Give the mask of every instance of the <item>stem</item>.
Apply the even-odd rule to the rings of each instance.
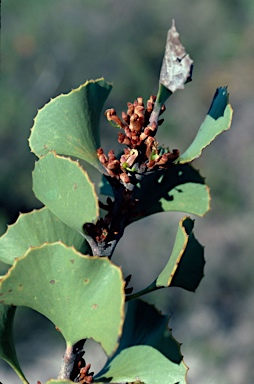
[[[152,112],[150,116],[149,123],[151,126],[154,122],[155,123],[157,127],[158,123],[158,121],[161,109],[162,103],[156,101],[154,105],[153,111]]]
[[[160,286],[156,286],[156,281],[153,282],[153,283],[146,288],[133,294],[128,295],[125,299],[125,302],[127,302],[131,300],[135,299],[143,295],[157,290],[162,288],[164,288]]]
[[[156,98],[156,102],[155,102],[153,110],[150,116],[149,123],[151,126],[154,122],[157,126],[161,109],[162,106],[166,101],[172,94],[172,92],[166,88],[166,87],[159,83],[159,87],[158,92]]]
[[[74,380],[76,378],[73,375],[75,371],[78,372],[78,368],[77,365],[84,353],[83,349],[86,339],[82,339],[75,344],[73,345],[67,345],[65,353],[63,357],[62,362],[61,368],[58,377],[58,379],[70,379]]]

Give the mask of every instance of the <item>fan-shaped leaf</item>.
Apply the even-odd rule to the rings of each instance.
[[[183,362],[179,364],[173,363],[157,350],[147,345],[142,345],[138,346],[133,346],[123,350],[110,363],[100,375],[95,377],[95,382],[123,383],[127,382],[130,383],[135,382],[149,384],[160,384],[164,383],[171,384],[186,384],[186,380],[185,380],[187,368]]]
[[[144,177],[138,186],[134,189],[134,195],[138,202],[136,208],[136,215],[134,221],[155,213],[167,211],[177,211],[195,214],[201,216],[202,216],[209,210],[210,198],[209,189],[205,184],[204,180],[196,170],[189,165],[177,165],[165,170],[153,173]]]
[[[204,266],[205,262],[204,257],[204,247],[198,242],[193,233],[194,221],[187,216],[180,221],[174,245],[170,258],[167,264],[156,280],[156,286],[159,287],[178,286],[190,291],[195,291],[204,275]]]
[[[102,78],[101,79],[88,81],[76,89],[65,95],[61,95],[53,99],[40,110],[35,118],[29,141],[30,149],[39,157],[46,154],[50,151],[55,150],[57,154],[77,157],[86,161],[102,171],[104,171],[97,157],[96,151],[100,146],[99,120],[102,108],[111,90],[112,85],[108,83]]]
[[[222,87],[217,89],[208,113],[204,121],[201,125],[199,130],[194,140],[188,149],[181,155],[175,161],[176,164],[182,164],[190,162],[201,155],[203,149],[211,143],[218,135],[224,131],[229,129],[231,125],[233,110],[230,104],[227,103],[228,97],[227,87]]]
[[[168,327],[169,316],[163,315],[153,306],[141,300],[138,299],[128,302],[128,308],[124,324],[123,331],[118,349],[114,355],[115,356],[121,352],[122,350],[135,345],[148,345],[155,348],[171,361],[179,364],[182,360],[183,357],[180,351],[180,344],[174,339],[170,330]],[[110,360],[114,358],[113,356]]]
[[[100,373],[95,377],[95,381],[99,380],[103,381],[102,378],[112,378],[110,382],[115,382],[126,381],[131,382],[137,380],[137,376],[141,382],[148,383],[169,383],[182,382],[187,369],[182,360],[182,356],[180,352],[180,345],[173,337],[168,327],[168,316],[162,315],[155,307],[140,300],[134,300],[129,302],[122,335],[119,346],[114,355],[110,358]],[[159,364],[164,362],[166,371],[166,376],[160,376]],[[153,361],[151,367],[147,361],[152,361],[150,356],[156,356],[157,361]],[[150,372],[150,377],[145,372],[145,365]],[[174,378],[174,380],[169,374],[169,369]],[[167,364],[163,358],[169,359]],[[124,355],[127,360],[124,364]],[[136,354],[136,362],[134,360],[135,352]],[[150,348],[144,349],[145,345]],[[130,363],[128,367],[127,361]],[[153,372],[157,372],[155,376]]]
[[[47,208],[43,207],[42,209],[37,210],[24,214],[20,214],[19,217],[15,223],[8,227],[7,231],[0,239],[0,260],[8,264],[13,264],[15,258],[21,257],[32,246],[39,246],[45,243],[53,243],[61,240],[64,243],[69,246],[74,246],[78,251],[85,252],[88,247],[82,235],[77,231],[71,228],[64,223]]]
[[[4,304],[29,307],[39,312],[52,321],[63,335],[67,343],[72,345],[81,339],[92,338],[101,344],[107,353],[111,354],[116,347],[117,341],[120,334],[123,320],[124,294],[124,284],[120,268],[112,264],[107,258],[82,256],[73,248],[67,247],[61,243],[54,243],[31,249],[22,257],[16,260],[6,276],[1,280],[0,302]]]
[[[98,205],[98,201],[94,187],[87,174],[78,163],[68,158],[58,156],[53,153],[49,153],[40,159],[36,164],[33,173],[33,189],[37,198],[43,202],[56,216],[66,224],[82,233],[83,224],[86,222],[93,222],[97,218],[99,210]]]

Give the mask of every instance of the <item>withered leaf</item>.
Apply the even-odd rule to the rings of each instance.
[[[168,32],[167,39],[163,61],[161,69],[160,78],[160,83],[169,90],[173,93],[178,89],[184,89],[184,84],[190,80],[191,76],[193,60],[189,56],[186,52],[179,39],[179,34],[176,29],[175,25],[175,21],[173,19],[171,28]]]

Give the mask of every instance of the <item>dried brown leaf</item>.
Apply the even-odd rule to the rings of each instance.
[[[168,32],[167,39],[163,61],[160,76],[160,83],[169,90],[173,93],[178,89],[184,89],[184,85],[191,75],[192,70],[192,66],[193,60],[190,59],[189,54],[187,54],[179,39],[179,34],[176,29],[174,20],[173,19],[171,28]]]

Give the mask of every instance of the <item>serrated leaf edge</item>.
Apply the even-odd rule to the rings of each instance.
[[[41,158],[43,156],[38,156],[34,151],[31,145],[30,144],[31,140],[31,136],[39,114],[46,106],[53,103],[60,98],[69,96],[71,94],[79,91],[84,88],[89,84],[94,83],[98,83],[101,81],[106,81],[104,82],[111,86],[113,85],[112,83],[108,82],[102,77],[94,80],[88,80],[83,84],[82,84],[77,88],[72,88],[70,92],[66,93],[67,94],[62,93],[59,95],[53,98],[50,98],[50,101],[43,105],[42,108],[37,109],[37,113],[33,120],[33,125],[30,129],[30,135],[28,139],[29,148],[31,149],[31,152],[35,154],[37,158]]]

